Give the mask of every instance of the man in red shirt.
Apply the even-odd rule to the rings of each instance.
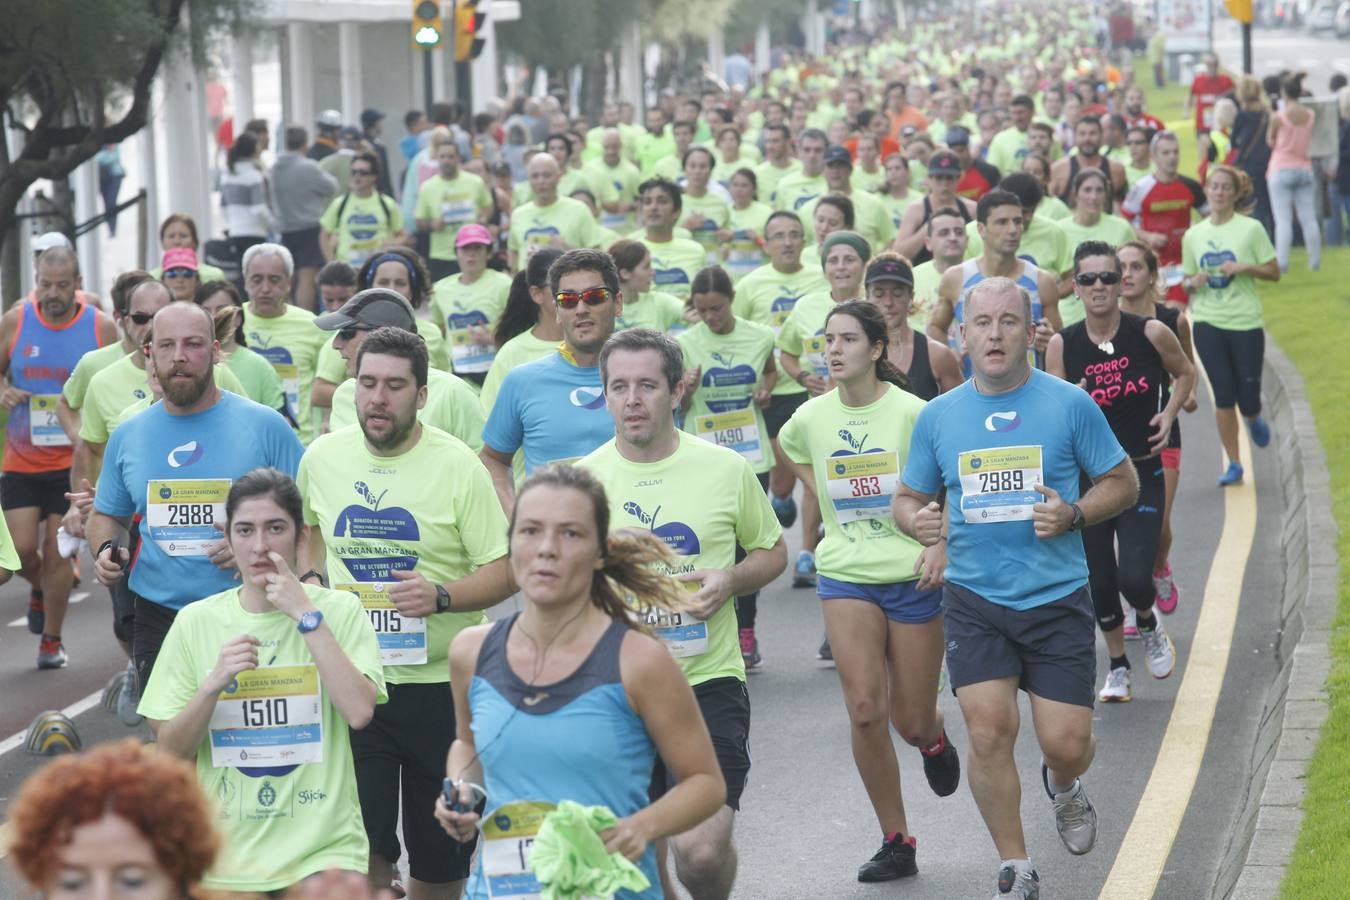
[[[955,126],[948,129],[944,139],[952,153],[956,155],[962,166],[962,174],[956,185],[956,195],[976,202],[998,184],[1000,177],[1000,171],[992,165],[974,155],[970,149],[970,133],[965,127]]]
[[[1125,91],[1123,115],[1128,127],[1144,126],[1155,132],[1165,130],[1165,125],[1161,120],[1147,112],[1145,108],[1145,95],[1143,89],[1137,86],[1131,86]]]
[[[1204,59],[1204,69],[1194,76],[1190,91],[1185,102],[1184,114],[1189,114],[1194,107],[1196,134],[1206,134],[1213,128],[1212,109],[1219,98],[1234,91],[1235,85],[1232,79],[1225,73],[1220,73],[1218,56],[1210,52]]]
[[[1169,305],[1181,308],[1187,304],[1187,295],[1182,286],[1182,237],[1191,224],[1193,211],[1205,212],[1205,201],[1202,186],[1193,179],[1178,174],[1180,149],[1177,135],[1168,131],[1162,131],[1154,136],[1152,143],[1153,172],[1140,178],[1129,192],[1122,206],[1122,215],[1130,221],[1143,241],[1153,248],[1158,257],[1160,278],[1166,291],[1166,300]]]

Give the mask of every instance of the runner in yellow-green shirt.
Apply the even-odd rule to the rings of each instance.
[[[678,555],[667,571],[690,591],[688,612],[643,611],[649,623],[681,665],[703,713],[726,785],[726,806],[696,829],[669,839],[676,861],[674,872],[694,897],[733,882],[736,862],[732,841],[734,822],[750,766],[748,747],[750,707],[731,600],[766,586],[784,569],[787,554],[779,525],[749,462],[734,451],[676,429],[673,413],[683,399],[683,356],[679,345],[668,336],[648,329],[629,329],[611,337],[600,356],[605,402],[614,421],[615,437],[578,463],[602,481],[610,504],[611,527],[637,527],[660,537]],[[660,762],[652,779],[652,797],[663,795],[673,780]]]
[[[652,277],[655,288],[676,297],[683,302],[688,299],[691,282],[695,274],[705,266],[706,252],[705,247],[693,239],[675,236],[675,226],[682,213],[683,191],[672,181],[657,178],[646,181],[640,187],[641,215],[644,228],[641,241],[651,253]]]
[[[600,138],[601,158],[588,164],[585,170],[599,191],[596,199],[601,208],[600,225],[616,233],[625,234],[636,228],[637,188],[641,181],[641,175],[638,168],[621,156],[624,148],[621,133],[616,129],[605,129]]]
[[[765,245],[765,226],[773,210],[771,206],[758,200],[758,181],[754,171],[748,168],[740,168],[730,177],[730,191],[732,198],[727,229],[722,236],[722,250],[723,264],[734,283],[769,261]]]
[[[683,165],[685,180],[681,208],[681,224],[690,231],[691,235],[705,250],[706,260],[709,264],[717,260],[721,243],[720,234],[727,228],[729,221],[729,210],[727,201],[721,193],[726,190],[719,185],[714,189],[710,187],[711,176],[715,160],[712,150],[704,147],[693,147],[685,155]]]
[[[790,132],[786,125],[765,125],[762,131],[764,146],[764,161],[754,168],[758,184],[760,199],[767,201],[772,200],[779,184],[784,177],[800,171],[802,165],[792,154]]]
[[[436,151],[439,173],[424,181],[418,190],[415,212],[418,231],[430,234],[429,265],[434,282],[454,273],[456,266],[456,237],[463,226],[484,221],[493,206],[491,195],[482,178],[461,169],[458,145],[453,140],[441,145]]]
[[[669,332],[683,326],[686,315],[686,304],[669,293],[652,290],[653,274],[651,254],[646,245],[636,240],[622,239],[610,245],[607,251],[614,260],[625,302],[615,324],[615,330],[637,327],[651,328],[663,332]]]
[[[195,763],[202,790],[216,801],[224,848],[202,885],[211,889],[243,893],[282,891],[317,873],[333,869],[367,873],[369,848],[353,764],[352,735],[361,734],[387,696],[376,636],[359,601],[350,594],[304,585],[296,578],[304,524],[300,494],[291,478],[273,469],[256,469],[233,482],[225,502],[225,534],[241,571],[242,585],[188,604],[173,618],[138,709],[151,722],[158,750]]]
[[[304,497],[304,520],[311,527],[305,579],[321,582],[325,571],[333,588],[357,594],[375,626],[391,702],[377,709],[371,727],[352,734],[356,779],[361,788],[365,830],[370,842],[371,883],[390,884],[400,855],[400,809],[414,892],[445,891],[468,875],[473,846],[454,843],[434,824],[431,813],[455,727],[446,656],[449,643],[462,628],[487,621],[482,612],[513,592],[506,554],[506,522],[485,469],[462,441],[418,421],[418,410],[427,400],[428,366],[424,343],[408,331],[385,326],[366,334],[358,356],[355,403],[360,424],[324,435],[304,454],[297,479]],[[351,302],[389,296],[384,291],[359,293]]]
[[[446,335],[452,371],[477,386],[481,384],[497,352],[492,333],[506,305],[512,279],[507,274],[486,267],[493,237],[484,226],[476,224],[462,228],[455,242],[460,272],[435,282],[432,305],[438,325]]]
[[[508,247],[509,268],[514,272],[522,268],[530,255],[541,248],[567,249],[597,246],[598,225],[585,204],[566,196],[559,196],[559,181],[561,173],[556,160],[547,154],[538,154],[529,161],[527,171],[534,199],[512,211]]]
[[[394,199],[377,191],[375,186],[380,164],[375,153],[362,151],[351,157],[350,190],[334,198],[320,220],[320,243],[326,261],[341,260],[357,268],[377,251],[391,244],[404,243],[407,239],[402,210]]]

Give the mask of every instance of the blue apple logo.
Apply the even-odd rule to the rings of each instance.
[[[734,365],[732,355],[715,352],[710,356],[721,365],[709,367],[703,374],[701,384],[703,388],[712,390],[721,389],[728,389],[732,396],[710,396],[706,398],[707,405],[714,412],[718,413],[742,409],[749,405],[751,398],[751,391],[745,389],[745,386],[753,386],[757,379],[757,374],[753,368],[747,364]]]
[[[541,224],[536,220],[535,224],[525,231],[523,243],[528,245],[532,244],[547,245],[551,240],[551,238],[560,234],[559,230],[555,226]]]
[[[686,285],[690,285],[690,278],[688,272],[681,268],[668,265],[665,261],[652,256],[653,284],[657,286]]]
[[[797,198],[794,203],[794,211],[799,210],[820,195],[818,194],[811,194],[807,195],[803,195]]]
[[[447,325],[450,330],[460,330],[475,326],[484,326],[489,324],[487,317],[479,310],[474,309],[464,313],[451,313],[447,318]]]
[[[1235,277],[1223,275],[1219,270],[1220,264],[1230,261],[1236,262],[1236,256],[1231,250],[1215,248],[1202,255],[1199,264],[1200,269],[1207,270],[1209,274],[1208,283],[1209,289],[1220,290],[1227,288],[1232,282]]]
[[[347,221],[350,236],[354,242],[368,242],[376,239],[378,235],[379,218],[373,213],[354,212],[348,216]]]
[[[774,299],[771,305],[771,313],[779,313],[784,317],[791,312],[802,295],[794,295],[787,293]]]
[[[346,506],[338,516],[334,526],[334,536],[359,540],[382,541],[416,541],[420,539],[420,530],[414,516],[405,508],[394,506],[381,509],[380,504],[387,493],[387,489],[376,496],[364,482],[355,482],[354,489],[364,502]],[[381,556],[358,555],[341,557],[351,574],[360,581],[388,581],[395,570],[412,570],[418,559],[412,554],[396,554]]]
[[[700,553],[700,542],[692,528],[682,522],[671,522],[658,526],[657,520],[661,507],[657,507],[650,515],[646,514],[637,502],[627,501],[622,507],[625,512],[631,515],[644,525],[650,528],[651,532],[665,542],[672,550],[681,555],[696,555]]]

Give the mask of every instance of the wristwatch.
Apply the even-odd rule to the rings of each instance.
[[[1070,505],[1073,512],[1073,518],[1069,530],[1072,531],[1081,531],[1085,526],[1085,518],[1080,506],[1076,503],[1071,503]]]
[[[301,615],[298,620],[297,625],[297,630],[302,634],[307,634],[317,629],[323,621],[323,615],[321,611],[317,610],[311,610]]]
[[[444,613],[450,611],[451,601],[450,595],[447,589],[441,584],[436,584],[436,613]]]
[[[299,577],[299,581],[304,583],[312,577],[318,579],[318,584],[321,586],[326,586],[324,575],[320,572],[314,569],[310,569]]]

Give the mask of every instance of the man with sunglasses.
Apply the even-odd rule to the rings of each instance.
[[[72,249],[59,246],[43,251],[36,264],[36,299],[17,302],[0,320],[0,404],[8,413],[0,488],[0,506],[20,562],[19,572],[31,585],[27,619],[30,632],[41,636],[36,662],[39,669],[62,668],[68,663],[60,635],[73,580],[72,568],[59,552],[57,530],[69,506],[65,495],[70,483],[72,441],[58,417],[58,398],[82,355],[116,339],[116,325],[104,314],[76,297],[81,284],[78,260]]]
[[[329,431],[336,431],[358,423],[356,374],[361,346],[373,329],[391,327],[414,334],[418,333],[414,311],[406,299],[392,290],[373,288],[357,293],[337,311],[317,317],[314,325],[327,332],[337,332],[332,343],[346,363],[347,378],[333,392]],[[433,368],[428,373],[426,403],[417,411],[418,420],[455,436],[475,451],[481,450],[484,417],[478,397],[464,380],[452,374]]]
[[[354,153],[350,162],[349,191],[334,198],[320,220],[321,233],[320,240],[325,260],[341,259],[356,268],[377,251],[390,244],[400,245],[409,243],[402,211],[394,199],[375,190],[379,170],[379,158],[369,150]]]
[[[551,462],[571,462],[588,454],[614,436],[613,424],[606,410],[598,362],[600,350],[614,331],[623,302],[616,265],[608,254],[587,248],[565,252],[549,269],[548,282],[564,339],[556,352],[513,369],[505,375],[483,430],[483,445],[480,456],[492,479],[502,506],[509,517],[514,505],[513,455],[523,449],[526,474]]]
[[[1087,525],[1109,520],[1131,506],[1138,493],[1135,470],[1097,405],[1083,390],[1032,368],[1029,355],[1036,326],[1029,292],[1007,277],[982,279],[968,294],[961,334],[972,364],[973,379],[929,402],[918,416],[892,513],[899,528],[925,546],[947,544],[943,605],[948,674],[973,740],[967,758],[968,781],[1000,859],[997,896],[1032,900],[1039,896],[1039,878],[1028,855],[1019,806],[1021,787],[1014,754],[1019,729],[1018,690],[1029,693],[1033,726],[1042,754],[1041,776],[1063,846],[1076,856],[1090,852],[1097,839],[1097,814],[1080,780],[1094,755],[1095,631],[1081,531]],[[1004,201],[997,208],[1020,217],[1020,207]],[[945,512],[937,496],[946,490]]]
[[[1110,660],[1109,672],[1097,699],[1102,702],[1129,702],[1132,696],[1131,667],[1126,652],[1121,597],[1133,608],[1150,675],[1158,679],[1169,677],[1176,663],[1175,647],[1154,612],[1155,588],[1152,573],[1162,527],[1166,491],[1161,454],[1171,438],[1172,426],[1193,388],[1196,374],[1176,335],[1160,320],[1123,313],[1119,306],[1121,263],[1111,245],[1091,239],[1078,245],[1074,258],[1075,291],[1083,305],[1086,318],[1051,337],[1046,353],[1046,371],[1084,388],[1103,411],[1114,434],[1129,455],[1140,486],[1137,502],[1115,516],[1085,529],[1083,535],[1092,600]]]

